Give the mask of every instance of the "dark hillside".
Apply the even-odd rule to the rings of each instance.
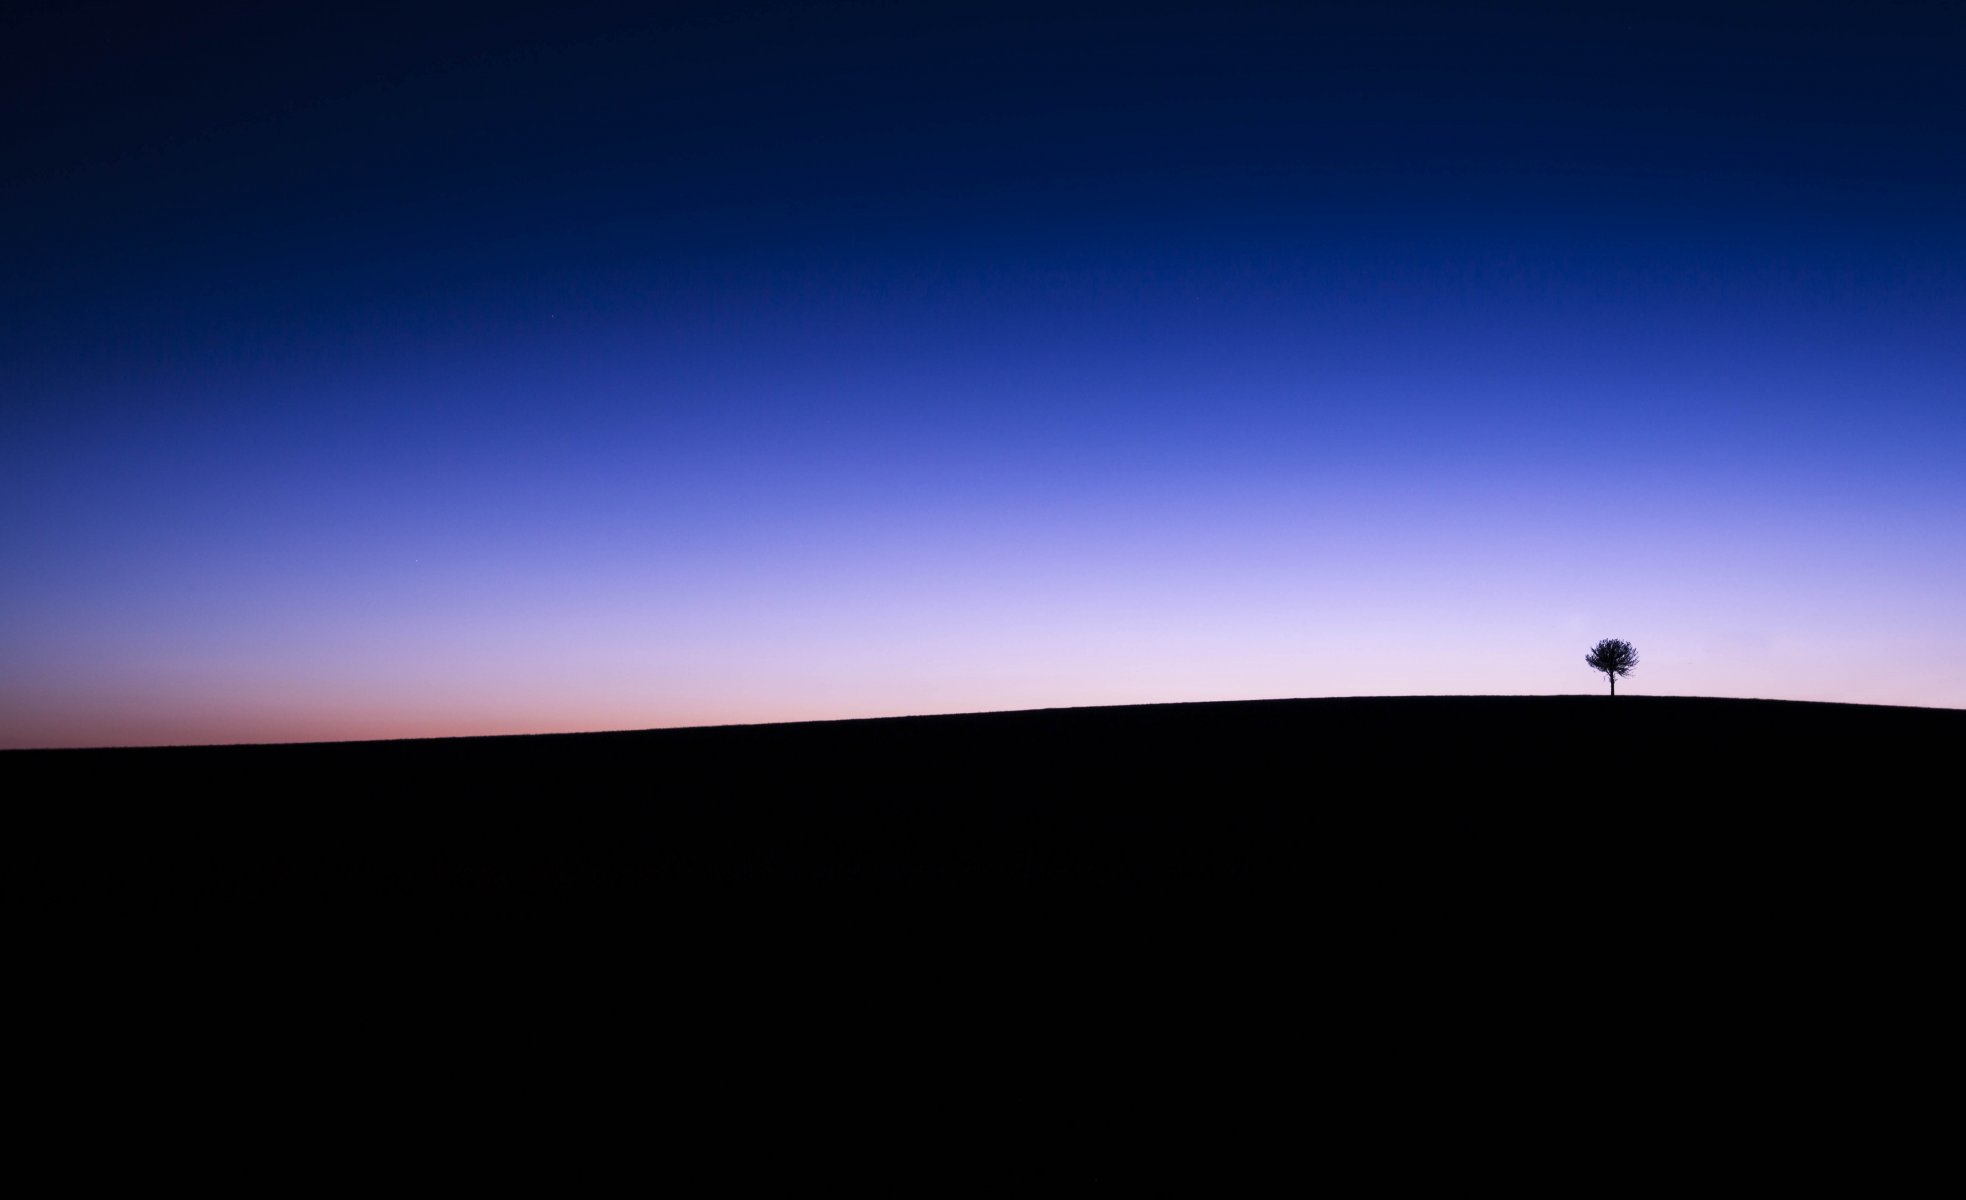
[[[1949,802],[1948,770],[1966,741],[1966,712],[1808,703],[1640,697],[1437,697],[1205,703],[636,732],[333,744],[0,753],[15,877],[58,892],[305,891],[474,895],[855,881],[1290,886],[1371,865],[1424,872],[1430,885],[1478,867],[1485,878],[1517,867],[1693,870],[1708,856],[1781,866],[1832,850],[1848,862],[1920,848]]]
[[[1039,1102],[1068,1063],[1184,1114],[1199,1096],[1323,1096],[1329,1136],[1391,1138],[1374,1160],[1397,1161],[1436,1105],[1450,1129],[1488,1113],[1535,1149],[1638,1137],[1604,1161],[1650,1160],[1661,1113],[1702,1112],[1700,1126],[1737,1140],[1748,1107],[1787,1131],[1831,1090],[1870,1100],[1874,1062],[1922,1062],[1942,989],[1957,852],[1946,772],[1966,738],[1966,712],[1744,701],[1590,697],[1353,699],[1156,706],[652,732],[360,744],[0,753],[6,863],[25,992],[42,1006],[22,1028],[82,1087],[148,1072],[178,1105],[180,1082],[243,1069],[242,1098],[343,1078],[318,1096],[338,1114],[404,1103],[421,1138],[431,1093],[409,1082],[423,1069],[470,1107],[531,1114],[584,1096],[641,1131],[642,1107],[615,1108],[618,1092],[733,1098],[703,1107],[718,1119],[788,1085],[801,1118],[838,1107],[841,1086],[892,1054],[891,1094],[909,1107],[998,1075]],[[1507,1105],[1511,1087],[1538,1099],[1532,1116]],[[1174,1086],[1183,1073],[1242,1082]]]

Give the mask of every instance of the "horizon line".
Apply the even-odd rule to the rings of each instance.
[[[315,740],[0,747],[0,754],[81,752],[115,750],[155,750],[350,746],[451,741],[484,741],[526,738],[587,737],[700,730],[741,729],[1049,713],[1118,709],[1358,701],[1441,700],[1554,700],[1558,699],[1695,700],[1788,705],[1829,705],[1853,708],[1883,708],[1941,712],[1966,712],[1962,707],[1759,697],[1643,694],[1618,697],[1590,691],[1586,693],[1456,693],[1370,694],[1140,702],[1136,703],[1045,706],[1032,708],[967,710],[791,720],[598,729]]]

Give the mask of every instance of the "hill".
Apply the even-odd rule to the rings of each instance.
[[[172,895],[195,891],[483,897],[578,890],[631,894],[720,886],[951,882],[1002,885],[1289,887],[1339,874],[1407,877],[1428,888],[1530,872],[1696,871],[1719,859],[1741,866],[1914,850],[1934,829],[1950,764],[1966,740],[1966,711],[1746,700],[1598,696],[1365,698],[1180,704],[607,733],[293,745],[36,751],[0,753],[0,786],[9,796],[14,875],[56,892]]]
[[[144,1068],[168,1090],[236,1063],[285,1081],[341,1078],[358,1104],[428,1103],[415,1069],[493,1107],[517,1092],[615,1109],[620,1078],[686,1096],[743,1092],[732,1111],[791,1082],[803,1116],[837,1109],[840,1083],[898,1061],[893,1093],[911,1106],[997,1072],[1036,1097],[1071,1063],[1157,1104],[1315,1086],[1397,1162],[1421,1122],[1507,1121],[1505,1144],[1596,1146],[1615,1129],[1647,1140],[1601,1157],[1649,1161],[1660,1112],[1739,1138],[1744,1078],[1766,1093],[1749,1106],[1788,1136],[1828,1089],[1869,1100],[1886,1087],[1867,1064],[1922,1061],[1940,1004],[1954,853],[1946,773],[1966,732],[1963,712],[1651,697],[1345,699],[1152,706],[604,734],[287,746],[0,753],[7,874],[31,1030],[82,1087]],[[1532,1119],[1502,1100],[1512,1087],[1543,1098]]]

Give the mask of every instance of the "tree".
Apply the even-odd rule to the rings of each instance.
[[[1596,644],[1586,656],[1585,662],[1594,669],[1606,674],[1610,683],[1610,694],[1615,697],[1616,677],[1627,675],[1638,665],[1639,657],[1635,647],[1629,643],[1618,639],[1605,639]]]

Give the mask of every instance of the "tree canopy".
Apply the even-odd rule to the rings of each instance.
[[[1610,682],[1611,694],[1615,695],[1616,678],[1629,675],[1639,662],[1638,652],[1631,643],[1618,639],[1604,639],[1595,645],[1586,656],[1585,662],[1594,669],[1605,673]]]

